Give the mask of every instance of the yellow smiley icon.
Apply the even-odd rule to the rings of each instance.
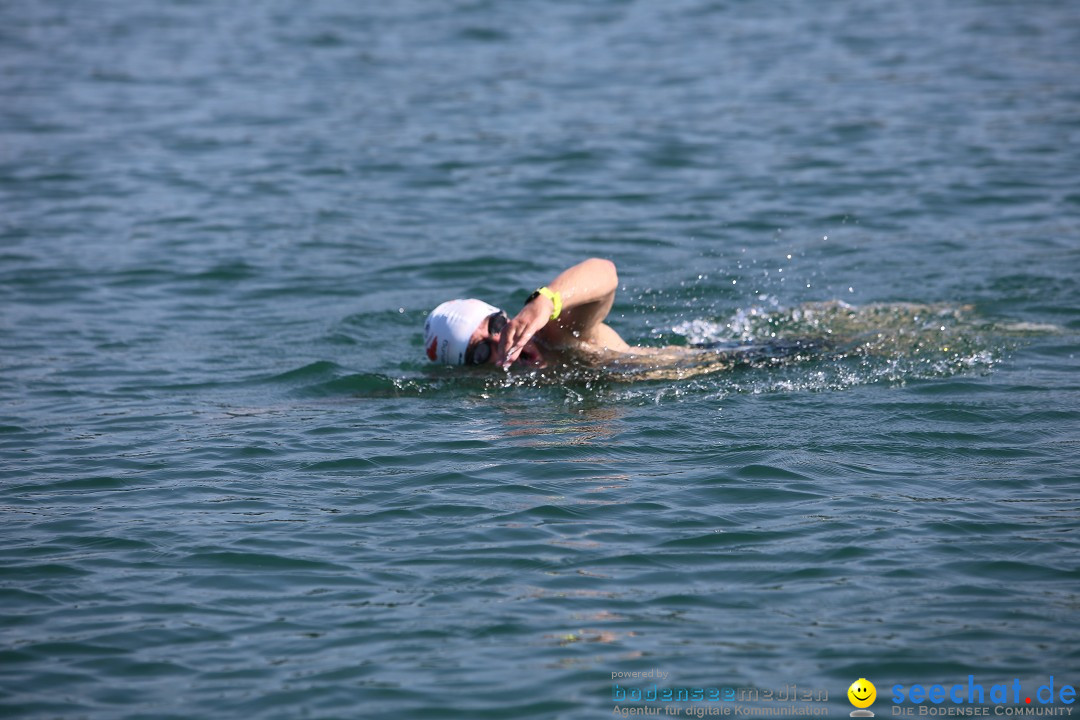
[[[876,698],[876,688],[872,683],[864,678],[861,678],[851,684],[848,690],[848,697],[853,706],[857,708],[866,708],[873,704]]]

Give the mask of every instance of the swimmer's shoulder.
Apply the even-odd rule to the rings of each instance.
[[[616,331],[604,323],[599,323],[583,334],[575,332],[567,328],[549,324],[542,332],[542,339],[548,347],[590,353],[625,353],[634,349],[622,339]]]

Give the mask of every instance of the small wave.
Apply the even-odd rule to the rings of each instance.
[[[377,373],[352,373],[321,382],[305,385],[299,392],[305,397],[323,397],[346,396],[375,398],[380,397],[417,397],[452,388],[454,384],[452,379],[400,378]],[[465,384],[474,388],[483,385],[475,379],[467,379]]]
[[[268,378],[268,382],[281,383],[292,383],[301,382],[323,377],[332,376],[339,370],[339,366],[332,362],[324,361],[318,361],[307,364],[301,367],[283,372]]]

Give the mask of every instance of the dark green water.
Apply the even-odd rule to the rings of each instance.
[[[893,684],[1012,683],[1080,683],[1080,543],[1078,333],[1080,329],[1080,6],[1072,2],[539,2],[41,2],[0,4],[0,660],[0,713],[25,718],[613,718],[612,672],[664,670],[668,685],[827,689],[830,716],[847,716],[846,687],[862,676],[878,685],[877,716],[890,716]],[[590,255],[616,260],[622,285],[610,323],[632,343],[767,342],[834,329],[867,344],[803,359],[665,381],[600,373],[557,379],[434,371],[422,359],[423,315],[444,298],[475,295],[511,309],[561,269]]]

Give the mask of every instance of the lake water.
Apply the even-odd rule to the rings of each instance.
[[[891,686],[960,682],[1076,685],[1080,678],[1080,422],[1076,356],[1080,323],[1080,6],[1073,2],[758,2],[707,0],[265,2],[43,0],[0,5],[0,555],[0,710],[16,718],[612,718],[619,685],[827,691],[830,716],[847,716],[847,686],[860,677],[878,685],[877,716],[892,715]],[[861,347],[665,380],[609,373],[505,376],[430,368],[420,331],[427,310],[449,297],[478,296],[511,310],[563,268],[593,255],[617,262],[621,288],[609,322],[632,343],[764,342],[843,331]],[[659,671],[664,677],[613,680],[613,673]]]

